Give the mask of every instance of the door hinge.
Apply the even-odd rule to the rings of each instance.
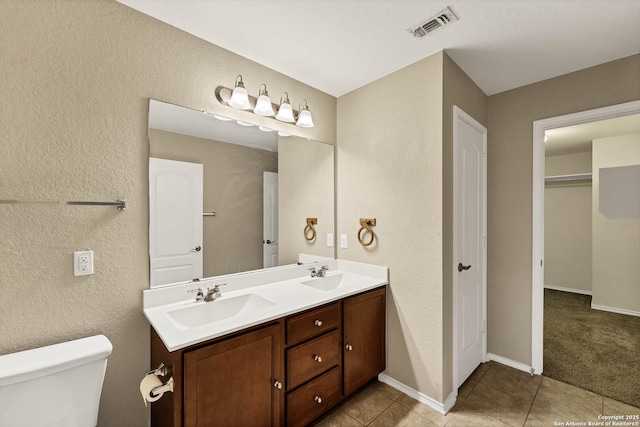
[[[482,332],[486,332],[486,321],[487,320],[483,319],[482,324]]]
[[[487,165],[487,153],[482,153],[482,163],[483,165]]]
[[[486,236],[483,236],[482,239],[482,248],[486,248],[487,240]]]

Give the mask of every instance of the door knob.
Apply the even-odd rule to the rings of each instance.
[[[201,251],[202,247],[200,246],[196,246],[196,248],[191,250],[193,253],[193,251],[197,252]]]
[[[467,270],[471,268],[471,265],[465,266],[461,263],[459,263],[458,266],[458,271],[461,272],[464,270]]]
[[[277,241],[268,240],[267,239],[265,243],[268,244],[275,244],[276,242]]]

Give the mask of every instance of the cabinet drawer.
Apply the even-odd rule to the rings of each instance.
[[[341,346],[340,341],[340,334],[338,330],[334,331],[287,350],[287,390],[290,390],[302,384],[310,379],[339,364]]]
[[[292,426],[302,426],[306,425],[333,407],[341,400],[339,367],[337,367],[293,392],[287,394],[287,425]]]
[[[296,344],[314,336],[316,336],[339,326],[341,322],[341,314],[340,303],[338,302],[289,318],[286,322],[286,337],[288,345]]]

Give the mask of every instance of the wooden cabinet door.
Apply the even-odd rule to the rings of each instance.
[[[248,427],[277,426],[283,424],[284,416],[283,408],[285,390],[283,386],[277,387],[275,382],[284,383],[283,373],[283,355],[280,325],[273,325],[185,353],[184,360],[184,427],[220,426],[231,427],[235,426]]]
[[[343,326],[344,336],[344,369],[343,373],[344,383],[344,393],[347,397],[374,378],[385,369],[385,335],[386,313],[386,287],[362,294],[344,300],[344,322]]]

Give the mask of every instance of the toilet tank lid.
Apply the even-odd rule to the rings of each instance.
[[[112,344],[103,334],[89,337],[4,355],[0,355],[0,386],[16,383],[51,374],[72,368],[79,365],[106,358],[112,353]]]

